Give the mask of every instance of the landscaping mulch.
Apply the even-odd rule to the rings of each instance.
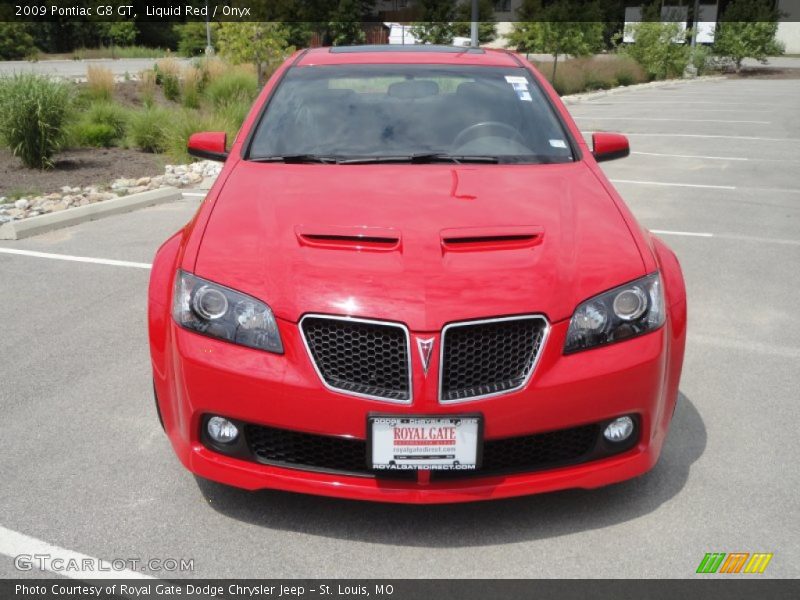
[[[62,186],[98,186],[107,185],[118,178],[135,178],[159,175],[164,172],[165,159],[160,156],[129,149],[115,148],[87,148],[61,152],[55,158],[55,165],[53,169],[43,171],[25,168],[7,149],[0,149],[0,196],[44,194],[59,191]]]

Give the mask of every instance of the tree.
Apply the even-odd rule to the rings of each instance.
[[[29,26],[25,23],[0,22],[0,60],[12,60],[25,58],[37,52],[33,37],[29,32]]]
[[[691,56],[691,49],[688,44],[675,42],[681,35],[681,26],[675,22],[644,21],[629,27],[636,41],[621,48],[621,52],[628,55],[638,62],[646,70],[650,79],[662,79],[681,76],[689,63]]]
[[[414,37],[424,43],[437,44],[451,44],[455,35],[453,23],[456,12],[455,0],[419,0],[420,15],[422,20],[413,24],[411,30]]]
[[[784,46],[775,39],[781,12],[771,7],[773,3],[768,0],[733,0],[728,6],[718,26],[713,47],[714,53],[733,61],[736,72],[740,72],[742,63],[745,58],[753,58],[765,64],[768,56],[783,54]]]
[[[479,0],[478,9],[478,19],[479,23],[478,34],[479,43],[487,43],[496,39],[496,24],[494,20],[494,0]],[[456,12],[456,22],[453,23],[453,32],[455,36],[467,37],[471,37],[471,22],[472,18],[471,7],[471,1],[465,1],[458,5]]]
[[[288,32],[281,23],[271,22],[224,22],[219,25],[218,43],[220,54],[235,64],[244,63],[253,63],[256,67],[259,85],[263,86],[266,81],[267,73],[273,71],[295,49],[287,42]]]
[[[374,0],[339,0],[338,5],[331,15],[331,19],[328,24],[328,30],[333,46],[363,43],[367,39],[363,28],[362,23],[374,6]]]
[[[540,0],[526,0],[518,11],[521,21],[517,22],[509,38],[519,51],[547,53],[554,57],[552,76],[554,82],[559,55],[586,56],[602,49],[604,28],[598,2],[585,3],[578,0],[564,0],[544,7]]]
[[[190,57],[194,57],[203,54],[207,45],[206,23],[203,21],[190,21],[176,26],[179,36],[178,50],[183,56]]]
[[[104,38],[109,41],[111,46],[128,46],[134,43],[138,32],[136,25],[131,21],[120,21],[116,22],[106,22],[101,24],[100,35]]]

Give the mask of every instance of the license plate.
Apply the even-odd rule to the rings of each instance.
[[[371,449],[371,467],[376,470],[476,470],[479,466],[482,429],[480,416],[424,417],[386,416],[376,416],[369,419],[369,437]]]

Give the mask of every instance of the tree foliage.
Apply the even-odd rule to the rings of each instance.
[[[179,34],[178,50],[183,56],[192,57],[200,55],[204,53],[207,44],[206,23],[202,21],[191,21],[177,25],[176,28]]]
[[[136,24],[131,21],[120,21],[116,22],[104,22],[99,25],[98,30],[101,37],[106,41],[110,42],[110,45],[127,46],[132,45],[136,39],[138,31]]]
[[[36,49],[33,36],[30,34],[28,25],[24,23],[0,22],[0,60],[13,60],[25,58],[35,53]]]
[[[521,52],[547,53],[554,57],[552,78],[555,79],[558,55],[586,56],[602,50],[604,29],[599,2],[586,3],[579,0],[565,0],[545,6],[540,0],[526,0],[518,11],[521,20],[515,23],[514,28],[509,37],[512,44]]]
[[[784,49],[781,43],[776,40],[776,36],[780,12],[774,8],[769,0],[733,0],[727,7],[718,26],[713,47],[714,53],[729,60],[734,64],[736,71],[740,71],[744,58],[752,58],[764,63],[767,57],[783,53]]]
[[[691,49],[687,43],[677,43],[676,39],[681,36],[681,26],[677,23],[671,22],[644,21],[629,27],[635,38],[634,43],[621,47],[621,52],[628,55],[638,62],[645,70],[651,79],[662,79],[681,76],[691,59]]]
[[[480,43],[487,43],[495,40],[497,36],[494,14],[494,0],[479,0],[478,7],[478,19],[479,23],[478,32],[478,38]],[[464,2],[458,5],[455,16],[456,20],[453,24],[453,30],[454,36],[471,37],[471,2]]]
[[[286,57],[294,51],[294,47],[288,45],[288,31],[280,22],[224,22],[219,25],[218,42],[220,54],[235,64],[250,63],[255,64],[258,75],[258,81],[260,86],[265,83],[267,74],[272,72]]]
[[[423,43],[438,44],[451,44],[455,34],[453,24],[456,14],[456,0],[419,0],[418,6],[422,20],[412,25],[411,31],[415,38]]]
[[[370,0],[340,0],[331,15],[331,19],[328,23],[328,32],[332,45],[340,45],[359,44],[366,42],[366,36],[363,26],[363,21],[374,6],[374,2]]]

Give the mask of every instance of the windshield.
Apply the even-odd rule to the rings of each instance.
[[[513,163],[548,163],[573,161],[573,155],[565,131],[538,86],[524,68],[423,65],[348,65],[291,68],[280,83],[258,125],[250,147],[249,159],[321,162],[432,162],[436,160]]]

